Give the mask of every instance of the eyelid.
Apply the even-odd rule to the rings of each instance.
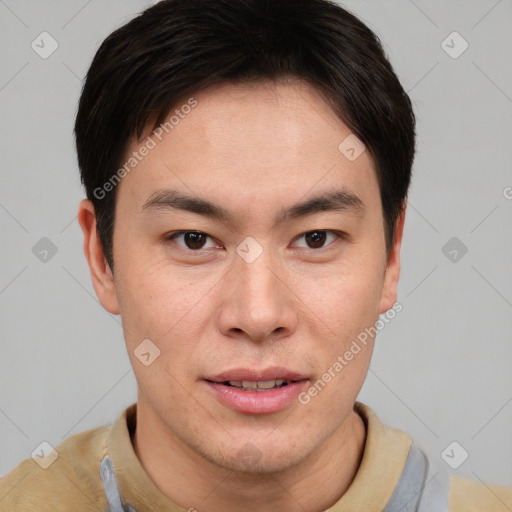
[[[299,249],[303,249],[308,250],[314,252],[320,252],[324,250],[327,250],[340,239],[344,239],[345,237],[344,233],[335,230],[325,229],[312,229],[314,230],[309,230],[297,236],[294,240],[302,239],[306,234],[317,232],[323,232],[333,234],[336,238],[335,240],[324,246],[316,249],[312,248],[304,247],[299,247]]]
[[[315,232],[324,232],[332,234],[337,238],[326,246],[315,249],[306,247],[300,247],[297,249],[303,249],[315,252],[320,252],[327,249],[332,245],[336,243],[337,240],[346,239],[347,235],[344,233],[336,230],[328,229],[314,229],[303,232],[294,238],[294,241],[303,238],[307,234]],[[180,231],[176,231],[165,235],[164,240],[172,240],[186,233],[196,233],[204,235],[212,241],[215,239],[212,236],[205,232],[197,230],[182,230]],[[195,253],[199,254],[209,248],[203,248],[194,250],[182,245],[178,244],[177,245],[189,253]]]
[[[213,241],[214,239],[212,236],[205,232],[197,230],[182,230],[180,231],[176,231],[168,234],[164,236],[164,240],[174,241],[174,239],[178,237],[187,233],[195,233],[205,235],[209,239]],[[199,254],[207,249],[203,248],[197,250],[189,249],[188,247],[178,244],[177,244],[180,248],[190,253],[195,253]]]

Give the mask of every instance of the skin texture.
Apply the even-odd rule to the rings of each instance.
[[[395,241],[390,257],[386,258],[382,210],[374,164],[367,150],[351,162],[337,148],[351,132],[313,87],[296,81],[278,83],[261,81],[255,84],[219,84],[193,95],[198,104],[117,186],[114,238],[115,278],[106,264],[96,232],[93,204],[84,199],[79,205],[79,221],[84,234],[84,248],[96,294],[107,311],[121,315],[127,348],[138,384],[137,429],[132,443],[143,466],[160,490],[182,507],[215,512],[241,510],[324,510],[333,505],[350,485],[361,461],[366,434],[364,423],[352,409],[369,367],[374,339],[305,406],[296,401],[277,413],[255,415],[237,412],[220,403],[203,379],[238,366],[258,370],[277,365],[301,373],[314,384],[364,329],[372,326],[396,301],[405,208],[397,224]],[[367,207],[362,218],[351,212],[333,211],[321,212],[274,226],[276,212],[310,196],[342,186],[357,194]],[[142,205],[157,189],[172,188],[217,203],[232,213],[234,222],[217,221],[188,211],[142,211]],[[184,237],[166,241],[165,236],[180,230],[202,231],[209,236],[198,253],[187,247]],[[147,337],[160,349],[160,356],[149,366],[142,365],[133,351]],[[238,245],[250,235],[264,250],[256,260],[249,264],[235,252]],[[315,229],[347,233],[344,239],[329,233],[320,249],[302,235]],[[250,467],[236,455],[249,442],[260,456]],[[126,155],[140,147],[133,139]]]

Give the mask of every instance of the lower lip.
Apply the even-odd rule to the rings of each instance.
[[[296,400],[299,394],[303,391],[309,381],[305,380],[294,382],[282,387],[264,391],[247,391],[234,387],[208,381],[205,381],[221,402],[228,407],[239,412],[255,414],[265,414],[278,412]]]

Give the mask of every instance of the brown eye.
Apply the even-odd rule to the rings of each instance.
[[[203,233],[195,232],[188,232],[184,234],[184,240],[188,248],[193,249],[201,249],[205,243],[206,237]]]
[[[304,235],[306,241],[311,248],[321,248],[325,242],[327,237],[325,231],[312,231],[314,232],[309,232]]]
[[[180,246],[193,251],[198,251],[204,248],[206,242],[209,237],[206,233],[193,231],[181,231],[173,234],[167,237],[168,240],[175,240],[181,238],[183,239],[184,244],[179,243],[177,242]]]
[[[325,245],[327,239],[329,235],[335,238],[340,238],[342,236],[330,230],[314,230],[303,234],[298,237],[299,240],[303,239],[306,243],[306,248],[315,249],[321,249],[331,244]]]

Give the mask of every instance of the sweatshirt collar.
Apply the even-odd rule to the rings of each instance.
[[[366,438],[364,452],[360,466],[348,489],[336,504],[329,508],[328,512],[367,512],[373,510],[383,510],[391,497],[403,470],[412,441],[411,437],[405,432],[383,424],[372,409],[363,403],[356,401],[353,408],[362,418],[366,427]],[[111,427],[108,435],[107,450],[110,455],[119,490],[123,503],[131,505],[137,512],[146,512],[150,510],[159,510],[163,512],[182,512],[186,510],[177,505],[161,492],[145,471],[134,450],[131,439],[135,430],[137,404],[133,403],[122,412]]]

